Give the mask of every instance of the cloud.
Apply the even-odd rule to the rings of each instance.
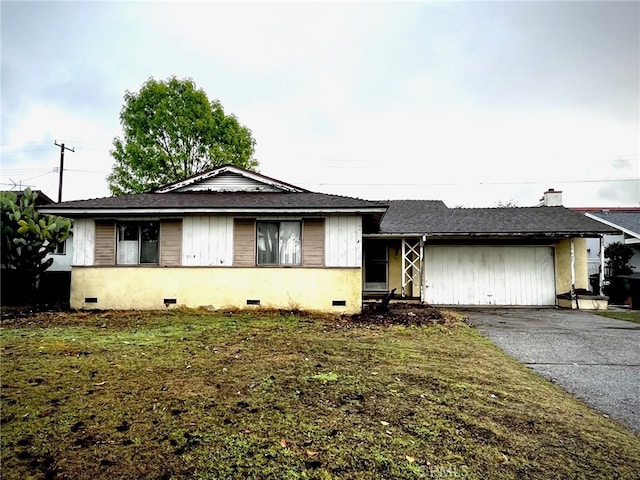
[[[640,207],[640,182],[634,181],[622,183],[618,182],[612,183],[597,190],[597,194],[599,198],[606,202],[606,206],[624,206],[628,205],[633,206]]]
[[[475,105],[490,106],[495,109],[544,110],[548,108],[569,107],[583,110],[604,109],[609,115],[637,121],[640,77],[640,29],[638,25],[640,6],[637,2],[509,2],[460,4],[452,21],[457,28],[454,36],[446,36],[453,42],[446,47],[446,55],[438,65],[450,78],[452,86],[461,88],[462,97]]]
[[[640,15],[638,2],[422,2],[410,3],[344,2],[291,3],[153,2],[80,3],[75,2],[4,2],[2,16],[2,144],[58,139],[94,149],[69,159],[107,171],[112,161],[108,153],[112,138],[119,133],[118,116],[125,90],[137,90],[147,78],[189,77],[254,132],[263,173],[315,189],[376,198],[446,198],[450,204],[489,205],[498,200],[516,199],[522,205],[534,204],[547,187],[565,188],[565,198],[579,204],[594,203],[602,183],[562,183],[639,175],[608,162],[619,154],[637,154],[640,143]],[[28,166],[56,165],[56,153],[2,151],[3,168],[12,163]],[[80,186],[70,179],[67,190],[77,198],[86,182],[96,191],[107,188],[103,178],[95,175]]]

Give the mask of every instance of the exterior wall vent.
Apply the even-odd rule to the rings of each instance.
[[[173,305],[177,304],[177,299],[175,298],[164,298],[163,303],[167,306],[173,304]]]
[[[332,306],[346,306],[346,301],[344,300],[333,300],[332,302]]]
[[[98,303],[98,298],[96,297],[86,297],[84,301],[86,303]]]
[[[258,299],[247,299],[246,302],[247,305],[260,305],[260,300]]]

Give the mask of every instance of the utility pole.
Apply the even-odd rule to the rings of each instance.
[[[63,181],[64,159],[64,150],[68,150],[72,152],[75,152],[74,148],[70,148],[66,147],[64,143],[58,144],[57,141],[54,141],[54,145],[60,147],[60,157],[59,178],[58,201],[59,204],[62,200],[62,191]]]

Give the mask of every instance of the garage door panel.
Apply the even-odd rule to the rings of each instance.
[[[433,304],[482,305],[555,305],[555,275],[552,247],[488,246],[428,246],[425,252],[426,274],[426,301]]]

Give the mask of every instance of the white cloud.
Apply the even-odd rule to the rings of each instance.
[[[113,136],[119,135],[118,114],[125,89],[137,90],[148,77],[188,76],[254,132],[262,172],[312,189],[379,198],[444,198],[449,204],[486,205],[513,199],[523,205],[534,204],[548,186],[565,190],[566,203],[587,204],[613,200],[614,195],[597,196],[604,186],[598,183],[559,183],[640,176],[635,168],[614,170],[610,160],[620,154],[638,155],[640,141],[639,52],[640,25],[628,13],[629,5],[597,6],[580,4],[460,3],[304,3],[144,2],[88,5],[51,3],[34,18],[35,5],[20,6],[20,18],[3,6],[3,143],[19,144],[42,140],[78,141],[78,150],[68,158],[75,170],[109,171],[112,161],[108,153]],[[3,149],[2,165],[58,165],[55,148],[44,156]],[[100,195],[107,187],[102,176],[75,181],[69,172],[68,198]],[[57,20],[69,14],[82,27],[56,36]],[[29,35],[11,25],[29,25]]]
[[[42,190],[52,198],[57,199],[60,150],[53,142],[64,143],[67,148],[73,148],[75,152],[65,151],[65,175],[63,183],[63,199],[69,199],[105,196],[109,194],[105,180],[106,175],[111,169],[112,160],[109,155],[110,144],[113,137],[113,130],[109,130],[101,120],[89,115],[82,117],[72,112],[53,105],[35,104],[27,107],[23,117],[13,125],[7,140],[7,147],[3,149],[3,170],[18,172],[28,185],[35,182],[35,187]],[[2,183],[8,183],[10,175],[2,174]],[[50,172],[46,176],[42,172]],[[35,176],[33,180],[27,180]]]

